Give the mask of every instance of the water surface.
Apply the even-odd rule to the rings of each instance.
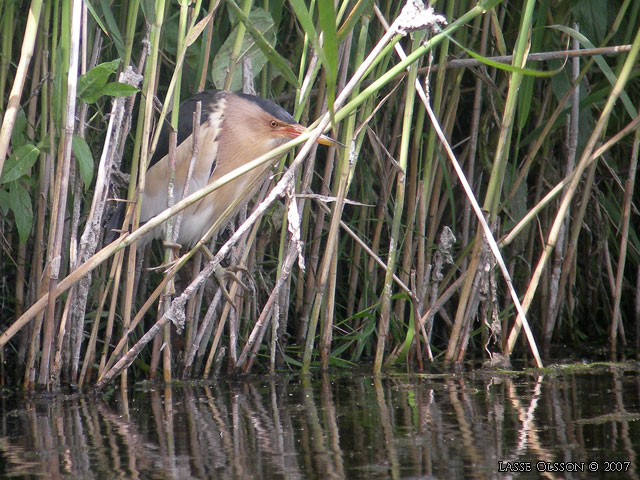
[[[297,376],[257,376],[173,385],[139,384],[126,390],[116,389],[97,394],[23,396],[6,390],[0,400],[0,478],[131,479],[245,479],[403,478],[408,479],[499,478],[638,478],[637,454],[640,450],[640,365],[632,364],[565,368],[509,374],[479,371],[467,374],[374,376],[344,373],[304,378]]]

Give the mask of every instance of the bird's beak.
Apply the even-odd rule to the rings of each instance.
[[[282,128],[282,131],[285,136],[292,138],[297,138],[301,134],[306,131],[307,128],[302,125],[298,124],[290,124],[292,125],[287,125]],[[338,141],[326,135],[322,135],[318,138],[317,143],[328,146],[334,146],[345,147],[345,145]]]

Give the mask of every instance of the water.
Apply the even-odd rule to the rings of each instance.
[[[175,385],[139,384],[125,391],[117,389],[95,394],[22,397],[14,392],[3,392],[0,416],[0,478],[147,479],[246,479],[402,478],[407,479],[498,478],[638,478],[638,457],[640,450],[640,364],[630,363],[616,366],[568,367],[511,374],[479,371],[458,375],[393,375],[376,378],[365,374],[342,373],[305,379],[295,376],[259,376]]]

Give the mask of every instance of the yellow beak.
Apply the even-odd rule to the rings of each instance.
[[[282,127],[282,133],[286,136],[292,138],[296,138],[308,129],[302,125],[298,124],[290,124]],[[346,147],[345,145],[338,141],[326,135],[322,135],[318,138],[317,143],[328,146],[333,146]]]

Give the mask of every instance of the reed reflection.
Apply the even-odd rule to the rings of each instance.
[[[626,478],[637,478],[636,453],[640,444],[637,372],[612,371],[586,377],[570,374],[562,376],[518,375],[347,377],[263,377],[174,385],[141,384],[104,395],[41,396],[23,400],[3,397],[0,428],[0,476],[45,476],[49,478],[292,478],[502,478],[497,462],[535,462],[600,461],[605,458],[630,461]],[[581,478],[580,474],[544,472],[546,478]],[[539,478],[535,470],[529,478]]]

